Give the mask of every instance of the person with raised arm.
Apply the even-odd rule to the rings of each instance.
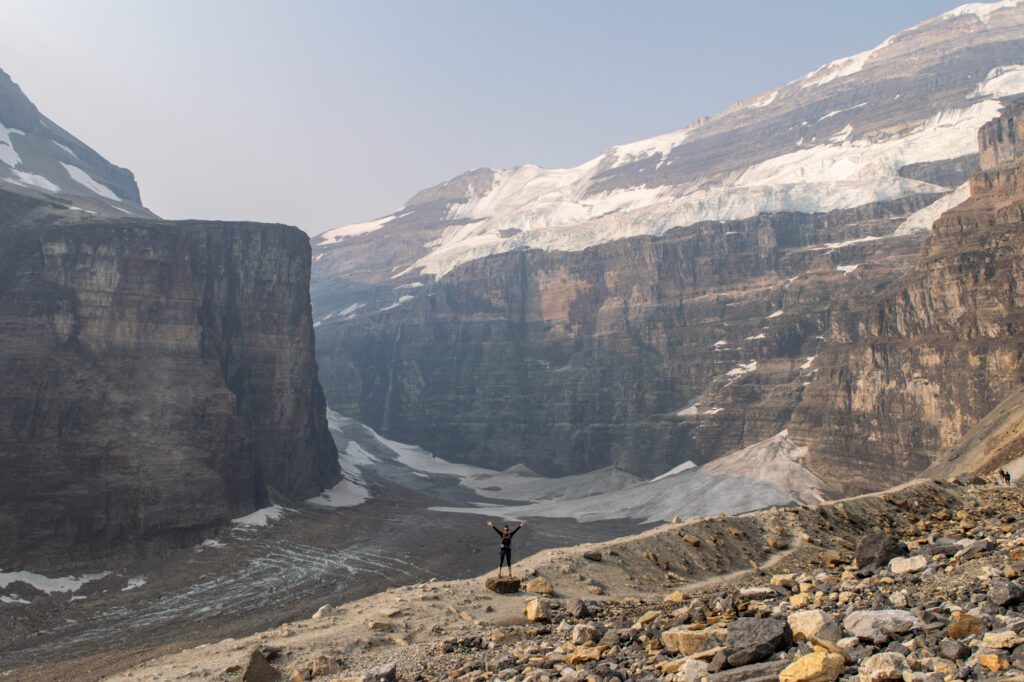
[[[502,578],[502,569],[504,565],[508,565],[508,577],[512,579],[511,541],[513,536],[526,525],[526,521],[520,521],[519,526],[512,531],[506,524],[501,531],[494,526],[491,520],[487,520],[487,525],[500,535],[500,548],[498,577]]]

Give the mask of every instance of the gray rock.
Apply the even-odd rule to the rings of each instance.
[[[905,543],[885,533],[871,533],[862,537],[855,550],[855,557],[856,565],[860,568],[872,566],[882,567],[888,564],[892,558],[908,555],[909,551]]]
[[[728,625],[726,640],[726,647],[729,652],[729,664],[734,667],[745,666],[765,660],[778,651],[788,649],[793,643],[792,632],[789,625],[785,620],[773,618],[752,618],[746,617],[737,619]]]
[[[951,639],[943,639],[939,646],[939,651],[943,657],[955,661],[965,659],[971,655],[971,649],[960,641]]]
[[[282,678],[281,673],[271,665],[267,659],[261,651],[257,649],[252,651],[247,665],[243,673],[242,678],[242,682],[279,682]]]
[[[577,599],[572,599],[567,601],[564,608],[567,614],[575,618],[585,618],[591,615],[590,609],[585,601]]]
[[[844,619],[843,624],[846,631],[864,641],[873,642],[880,644],[887,642],[895,635],[902,634],[921,626],[920,620],[908,611],[892,609],[884,610],[869,610],[853,611]]]
[[[1024,591],[1015,583],[1002,579],[998,579],[993,581],[987,595],[988,601],[998,607],[1008,607],[1019,603],[1024,595]]]

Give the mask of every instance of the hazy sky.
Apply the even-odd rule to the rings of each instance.
[[[388,214],[418,190],[480,166],[505,167],[528,162],[550,167],[577,165],[613,145],[677,129],[693,120],[798,77],[828,61],[872,47],[894,32],[962,3],[942,0],[860,0],[856,3],[815,0],[719,0],[715,2],[536,0],[289,1],[231,0],[0,0],[0,64],[44,113],[113,162],[134,170],[145,204],[163,217],[273,220],[297,225],[311,233]]]

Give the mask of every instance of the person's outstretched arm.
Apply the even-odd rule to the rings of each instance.
[[[497,534],[502,535],[502,532],[498,528],[493,525],[492,521],[488,520],[487,523],[488,527],[489,527],[497,533]]]
[[[525,521],[521,521],[518,527],[510,532],[510,537],[514,535],[521,529],[522,529],[525,524]]]

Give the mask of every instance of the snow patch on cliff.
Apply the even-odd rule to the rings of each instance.
[[[121,202],[121,198],[114,193],[111,189],[94,179],[84,170],[76,166],[62,162],[60,162],[67,172],[70,178],[79,184],[96,194],[106,199],[117,202]]]

